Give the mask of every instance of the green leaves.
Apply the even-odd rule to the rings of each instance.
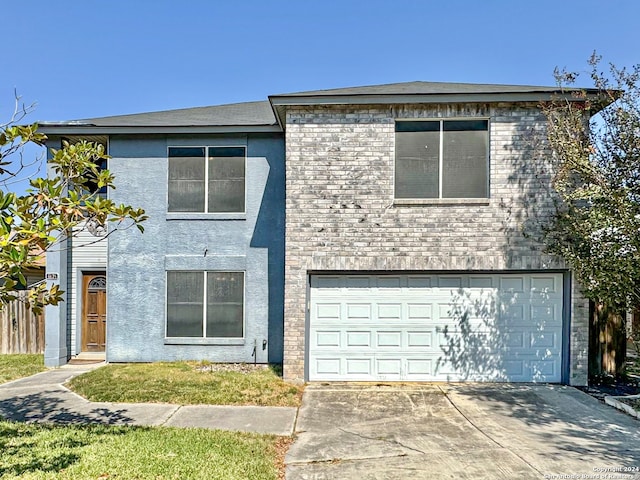
[[[4,210],[8,209],[11,204],[15,201],[15,194],[11,193],[6,193],[6,194],[1,191],[0,192],[0,210]]]
[[[547,129],[549,144],[557,160],[553,184],[560,200],[556,206],[555,215],[549,223],[543,226],[543,240],[549,252],[562,256],[575,273],[587,297],[597,302],[602,302],[621,310],[640,304],[640,65],[629,70],[619,69],[612,65],[607,76],[598,71],[599,57],[595,56],[590,61],[592,68],[591,78],[599,92],[588,101],[568,102],[564,100],[555,101],[543,108],[548,120]],[[578,75],[557,74],[561,86],[571,84]]]
[[[108,222],[115,222],[116,227],[113,231],[134,226],[143,233],[142,223],[147,219],[144,210],[126,205],[117,205],[98,193],[101,188],[113,189],[115,178],[108,170],[102,167],[108,158],[103,145],[84,141],[73,144],[64,141],[61,149],[53,150],[49,164],[55,175],[49,178],[35,178],[30,181],[30,188],[25,195],[0,191],[0,307],[15,298],[13,293],[19,284],[26,285],[24,270],[36,266],[40,255],[53,245],[60,246],[56,238],[87,228],[91,225],[104,225]],[[0,129],[0,181],[16,174],[5,168],[13,163],[7,158],[19,154],[22,147],[29,142],[41,145],[46,141],[46,136],[37,132],[37,124],[22,126],[10,124]],[[48,288],[43,282],[29,293],[29,305],[38,312],[47,304],[56,304],[61,301],[63,293],[56,284]]]

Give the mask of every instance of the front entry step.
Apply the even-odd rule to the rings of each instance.
[[[104,352],[84,352],[72,357],[68,363],[68,364],[73,365],[78,365],[96,363],[105,362],[106,357]]]

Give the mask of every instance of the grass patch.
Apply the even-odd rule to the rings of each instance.
[[[640,399],[636,398],[632,398],[618,397],[617,400],[630,406],[636,411],[640,411]]]
[[[302,387],[284,382],[277,372],[271,368],[260,369],[247,372],[201,370],[205,364],[197,362],[161,362],[145,364],[111,364],[73,378],[68,385],[72,390],[92,401],[109,402],[133,402],[171,403],[183,405],[205,404],[220,405],[294,406],[299,406],[302,394]]]
[[[73,425],[62,426],[35,424],[24,424],[0,421],[0,478],[7,479],[155,479],[248,479],[278,479],[279,447],[280,438],[274,436],[200,429],[183,429],[160,427],[126,427],[95,425]]]
[[[636,358],[629,358],[628,356],[625,369],[625,373],[631,375],[640,376],[640,357]]]
[[[29,376],[45,370],[43,354],[0,354],[0,383],[3,383],[20,378]]]

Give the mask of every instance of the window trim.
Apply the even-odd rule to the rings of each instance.
[[[246,336],[246,295],[247,291],[246,280],[246,271],[242,270],[210,270],[189,269],[185,270],[165,270],[165,282],[164,323],[164,344],[199,345],[241,345],[245,344]],[[207,312],[208,304],[207,293],[208,273],[241,273],[243,281],[243,293],[242,305],[243,309],[242,328],[243,337],[207,337]],[[168,336],[168,272],[200,273],[204,276],[203,291],[202,330],[204,334],[200,337],[172,337]]]
[[[422,118],[408,117],[394,118],[393,153],[393,172],[392,179],[393,205],[402,206],[431,205],[489,205],[491,196],[491,118],[487,116],[473,116],[463,117],[456,116],[452,117],[428,117]],[[443,148],[444,136],[444,121],[487,121],[487,140],[486,165],[487,185],[486,183],[487,197],[451,198],[442,197],[443,170],[444,160]],[[439,159],[438,198],[396,198],[396,160],[397,144],[396,125],[401,122],[438,122],[440,127],[439,130]]]
[[[200,219],[205,219],[216,218],[226,220],[241,220],[246,218],[247,208],[247,186],[248,146],[245,144],[230,144],[226,145],[212,144],[184,145],[175,144],[166,146],[167,170],[166,185],[167,185],[165,202],[166,208],[167,220]],[[244,210],[236,212],[208,212],[208,205],[209,181],[208,154],[209,148],[244,148]],[[205,189],[204,194],[204,211],[200,212],[193,212],[169,211],[169,157],[170,159],[169,150],[172,148],[204,148],[205,176],[203,180]]]

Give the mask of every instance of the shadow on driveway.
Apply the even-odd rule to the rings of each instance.
[[[399,478],[540,479],[547,475],[594,474],[595,468],[618,467],[640,467],[640,444],[637,440],[639,422],[570,387],[547,385],[477,384],[354,385],[310,385],[306,390],[296,430],[298,435],[287,456],[287,479],[316,478],[351,478],[392,479]]]
[[[453,386],[448,391],[449,398],[474,425],[545,473],[567,473],[594,474],[594,468],[611,466],[640,468],[640,444],[637,440],[640,422],[571,387],[552,385],[472,385],[468,386]]]

